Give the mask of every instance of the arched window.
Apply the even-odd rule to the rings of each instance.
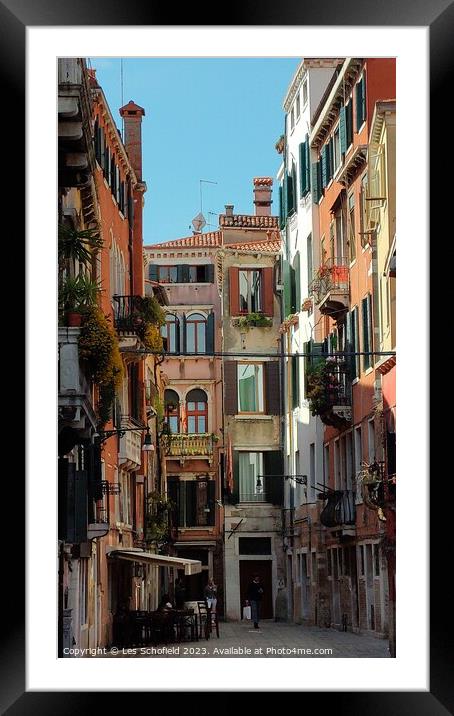
[[[193,313],[186,318],[186,351],[189,353],[205,353],[206,349],[206,324],[207,320],[204,315],[197,313]]]
[[[186,410],[187,430],[188,434],[203,433],[207,433],[208,429],[208,416],[207,395],[202,389],[193,389],[186,395]]]
[[[164,397],[165,417],[165,421],[169,427],[170,433],[179,433],[180,429],[179,396],[174,390],[165,390]]]
[[[179,351],[179,321],[176,315],[172,314],[166,314],[166,321],[165,325],[161,329],[161,333],[162,337],[166,340],[164,347],[167,352],[175,352]]]

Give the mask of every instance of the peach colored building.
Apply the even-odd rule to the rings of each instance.
[[[196,575],[185,577],[185,601],[202,600],[207,579],[212,577],[218,586],[218,612],[223,613],[223,522],[220,454],[223,448],[222,385],[222,360],[212,354],[221,350],[221,308],[218,278],[217,252],[221,244],[221,232],[217,231],[192,236],[145,247],[148,280],[152,283],[157,282],[166,293],[166,325],[163,330],[165,345],[165,357],[161,367],[166,383],[163,400],[164,415],[168,433],[162,437],[161,443],[165,464],[166,494],[174,505],[172,525],[172,543],[175,556],[201,560],[202,570]]]

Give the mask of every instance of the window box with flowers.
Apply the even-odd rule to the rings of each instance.
[[[250,313],[233,320],[233,325],[244,331],[245,330],[247,331],[251,328],[257,327],[258,328],[271,328],[273,324],[272,319],[267,317],[261,313]]]

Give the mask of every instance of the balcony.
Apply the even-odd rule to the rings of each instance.
[[[319,267],[310,286],[310,292],[314,299],[316,304],[323,315],[327,315],[339,320],[343,312],[347,312],[349,308],[349,267],[347,258],[327,259],[324,264]]]
[[[355,495],[354,491],[350,490],[335,490],[330,492],[323,498],[328,501],[320,514],[320,521],[326,528],[338,528],[344,536],[354,535],[355,531],[354,527],[356,518]]]
[[[96,430],[97,421],[93,406],[92,385],[85,375],[79,360],[78,340],[80,333],[80,328],[74,327],[59,327],[58,334],[59,363],[58,368],[58,386],[59,396],[58,400],[60,421],[70,428],[82,431],[89,429]]]
[[[163,435],[161,439],[167,458],[179,458],[182,465],[188,459],[207,459],[211,465],[213,457],[215,437],[213,434],[187,434],[179,433],[173,434]]]
[[[318,415],[324,424],[340,429],[345,428],[347,424],[351,422],[352,418],[351,382],[349,365],[344,357],[337,355],[331,355],[326,358],[320,358],[317,362],[309,364],[306,373],[307,394],[312,415]]]
[[[138,427],[137,431],[133,430],[126,431],[120,439],[119,444],[119,456],[118,454],[119,466],[124,470],[136,470],[140,469],[142,460],[142,432]],[[135,423],[128,419],[122,419],[121,427],[118,429],[125,428],[135,428]]]

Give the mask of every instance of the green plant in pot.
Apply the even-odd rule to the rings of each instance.
[[[74,277],[68,275],[63,281],[60,291],[60,306],[65,315],[68,326],[80,326],[82,322],[82,316],[91,307],[96,305],[101,289],[100,285],[97,281],[93,281],[88,275],[80,274]]]
[[[86,266],[92,261],[93,257],[103,246],[103,242],[97,229],[89,229],[79,230],[63,224],[59,226],[58,235],[58,250],[59,264],[61,268],[67,267],[71,261],[76,261],[80,264]]]

